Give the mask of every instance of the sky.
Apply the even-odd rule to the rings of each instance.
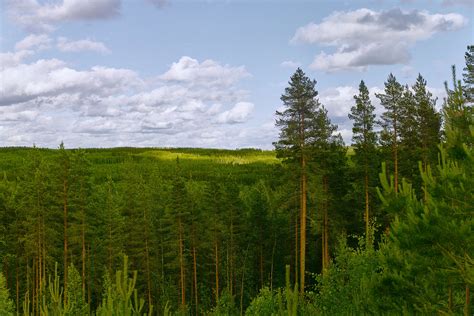
[[[444,94],[444,81],[451,80],[451,65],[456,65],[460,79],[466,46],[474,43],[474,0],[401,0],[397,1],[369,0],[365,1],[231,0],[0,0],[0,146],[33,146],[55,148],[62,142],[69,148],[134,146],[145,147],[273,148],[272,143],[278,139],[278,130],[275,126],[275,111],[283,108],[280,97],[297,67],[301,67],[309,77],[316,80],[320,99],[347,144],[351,143],[352,122],[347,117],[362,79],[366,82],[378,115],[384,111],[374,93],[382,92],[387,75],[392,72],[402,84],[413,85],[419,72],[424,76],[440,108]]]

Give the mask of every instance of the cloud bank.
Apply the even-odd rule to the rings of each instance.
[[[240,82],[250,75],[244,67],[227,65],[211,60],[199,61],[190,57],[183,56],[156,79],[144,78],[132,70],[97,66],[86,69],[77,69],[59,59],[41,59],[27,63],[22,51],[0,55],[2,61],[0,78],[9,78],[0,84],[0,129],[2,146],[36,144],[40,146],[55,147],[63,140],[68,146],[119,146],[132,144],[136,146],[187,146],[191,143],[196,146],[215,147],[235,147],[258,146],[253,140],[246,139],[240,125],[248,121],[254,109],[254,104],[248,101],[248,92],[239,88]],[[29,51],[28,57],[35,52]]]
[[[291,41],[295,43],[317,44],[336,48],[334,52],[328,53],[323,51],[316,56],[309,68],[330,72],[342,70],[364,70],[370,65],[407,64],[411,58],[409,50],[416,42],[427,39],[438,33],[454,31],[464,27],[468,22],[466,18],[457,13],[441,14],[431,14],[426,11],[403,11],[397,8],[385,11],[375,11],[363,8],[354,11],[344,12],[336,12],[323,19],[320,24],[312,23],[297,29]]]

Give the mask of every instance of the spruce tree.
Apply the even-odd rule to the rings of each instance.
[[[365,222],[366,236],[369,237],[369,224],[370,192],[370,183],[373,182],[373,177],[374,163],[377,159],[376,158],[377,135],[374,129],[376,123],[375,120],[376,115],[374,113],[375,109],[370,100],[369,92],[363,80],[361,81],[359,87],[359,94],[354,96],[356,104],[351,107],[351,112],[348,116],[353,122],[353,126],[352,130],[353,134],[352,139],[355,149],[355,161],[357,165],[356,169],[363,170],[365,205],[364,220]]]
[[[320,104],[316,98],[318,93],[315,89],[316,81],[309,78],[305,74],[299,67],[294,74],[290,77],[289,85],[281,97],[285,110],[276,112],[277,119],[275,124],[280,129],[279,140],[274,143],[278,157],[283,158],[285,163],[289,163],[297,167],[300,186],[300,260],[299,264],[300,290],[304,293],[305,279],[306,245],[307,191],[307,165],[313,140],[315,136],[315,122],[317,118]]]

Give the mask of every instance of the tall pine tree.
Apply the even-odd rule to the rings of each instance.
[[[385,84],[384,93],[376,94],[376,97],[379,98],[386,111],[382,115],[382,124],[383,130],[382,135],[383,145],[389,146],[393,159],[395,194],[398,190],[398,182],[399,173],[398,166],[399,162],[398,160],[400,136],[400,119],[402,115],[402,108],[401,103],[404,91],[403,86],[399,83],[394,75],[390,74]]]
[[[474,103],[474,45],[469,45],[465,54],[465,61],[466,65],[464,69],[463,75],[464,87],[464,93],[466,98],[468,102],[473,103]]]
[[[279,140],[274,143],[278,157],[283,158],[285,162],[294,165],[298,171],[300,187],[300,259],[299,265],[300,291],[304,292],[305,280],[306,242],[307,197],[307,165],[315,132],[315,122],[318,116],[319,102],[316,98],[318,93],[315,89],[316,81],[309,78],[305,74],[299,67],[290,79],[289,84],[281,98],[285,108],[282,112],[278,111],[276,113],[277,118],[276,125],[280,130]]]
[[[359,94],[354,96],[356,104],[351,109],[349,117],[353,122],[353,126],[352,130],[353,134],[352,139],[355,149],[355,161],[357,165],[356,169],[363,170],[364,187],[365,207],[364,216],[366,235],[368,238],[369,234],[369,219],[370,197],[370,184],[374,177],[372,170],[374,170],[374,162],[376,161],[377,151],[377,135],[374,130],[375,124],[375,119],[376,115],[374,113],[375,109],[370,100],[369,92],[363,80],[361,81],[359,87]]]

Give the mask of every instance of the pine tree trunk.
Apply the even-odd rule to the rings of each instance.
[[[369,235],[369,190],[368,175],[367,166],[366,164],[365,173],[365,211],[364,218],[365,222],[366,238],[368,241]]]
[[[149,310],[152,305],[151,288],[150,266],[149,250],[148,245],[148,236],[146,236],[145,241],[145,249],[146,267],[147,287],[148,309],[149,307]]]
[[[306,177],[305,168],[306,162],[304,157],[302,154],[301,168],[302,166],[301,185],[301,205],[300,228],[300,285],[300,289],[301,293],[304,293],[305,285],[305,260],[306,238],[306,195]]]
[[[325,274],[328,268],[329,264],[329,259],[328,240],[329,236],[328,221],[328,187],[327,176],[323,176],[323,192],[324,196],[323,201],[323,236],[322,240],[323,244],[322,259],[322,267],[323,267],[322,271],[323,275]]]
[[[196,315],[198,315],[198,295],[197,276],[197,259],[196,248],[197,247],[193,246],[193,271],[194,289],[195,305]]]
[[[217,240],[215,240],[215,288],[216,294],[215,292],[216,300],[216,304],[218,303],[219,299],[219,264],[218,247]]]
[[[16,311],[19,311],[19,288],[20,284],[19,279],[19,263],[18,261],[19,255],[16,259],[16,270],[15,274],[16,282]]]
[[[85,214],[84,207],[82,207],[82,218],[81,237],[82,251],[81,255],[82,263],[82,298],[85,303],[86,287],[86,254],[85,233]]]
[[[274,236],[274,241],[272,250],[271,263],[270,280],[270,289],[272,292],[273,288],[273,280],[274,262],[274,257],[276,245],[276,233]]]
[[[394,161],[394,184],[395,188],[394,189],[396,195],[398,192],[398,148],[397,123],[397,119],[395,116],[394,121],[394,134],[393,141]]]
[[[466,316],[471,315],[470,310],[470,288],[468,284],[466,284],[465,291],[465,298],[464,315]]]
[[[262,240],[260,240],[260,250],[259,263],[260,281],[260,288],[263,288],[264,282],[263,273],[264,275],[263,262],[263,251]]]
[[[295,259],[295,265],[294,274],[295,272],[294,279],[295,283],[298,283],[299,277],[298,271],[299,267],[298,261],[299,257],[298,244],[299,244],[298,233],[299,232],[298,229],[299,229],[298,224],[298,220],[299,220],[297,211],[295,211],[295,249],[294,253]]]
[[[452,310],[453,302],[452,289],[451,284],[448,289],[448,309],[451,313]]]
[[[231,208],[231,214],[230,233],[230,279],[229,277],[230,284],[229,288],[230,292],[230,296],[234,295],[233,294],[233,266],[234,250],[233,229],[234,231],[233,224],[233,211]]]
[[[180,272],[180,276],[181,296],[181,306],[185,306],[186,305],[185,294],[185,280],[184,259],[184,255],[183,234],[183,230],[182,226],[181,219],[179,219],[178,227],[179,231],[179,252]]]
[[[66,303],[67,297],[67,280],[68,258],[68,198],[67,200],[68,186],[67,179],[63,179],[63,216],[64,224],[63,222],[64,236],[64,290],[64,303]]]

